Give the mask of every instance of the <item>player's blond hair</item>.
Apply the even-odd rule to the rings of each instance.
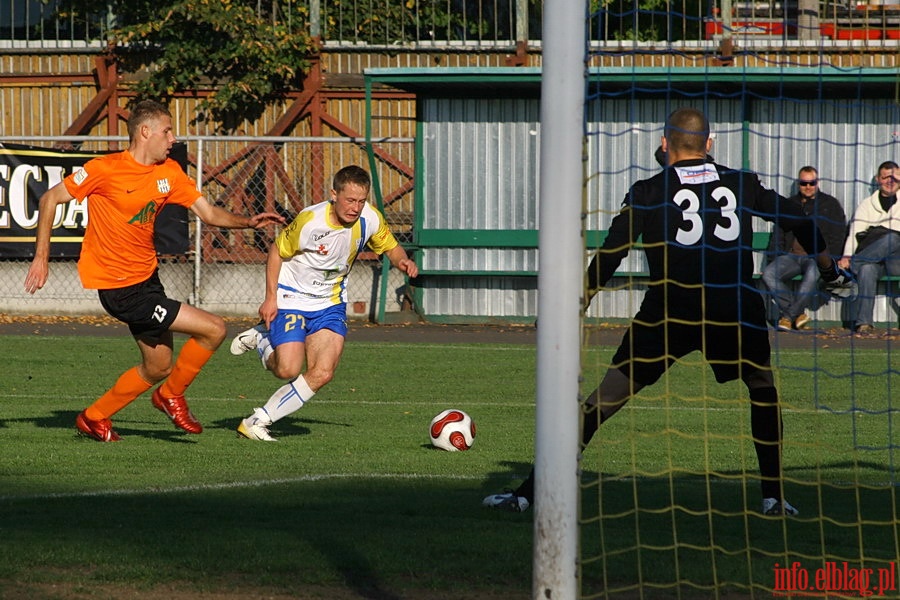
[[[171,118],[171,114],[167,106],[159,102],[152,100],[142,100],[134,105],[127,121],[127,128],[130,141],[134,141],[137,137],[140,127],[148,121],[163,116],[167,116]]]

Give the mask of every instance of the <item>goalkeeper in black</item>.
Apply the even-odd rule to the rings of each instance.
[[[804,215],[799,205],[762,186],[755,174],[718,165],[707,155],[711,148],[708,122],[703,113],[690,107],[674,111],[666,121],[662,143],[666,166],[660,173],[632,185],[617,216],[612,221],[606,239],[588,267],[586,304],[608,282],[631,247],[640,241],[650,267],[648,288],[639,310],[625,334],[600,385],[585,401],[582,446],[586,446],[600,425],[611,417],[639,390],[656,382],[676,359],[700,350],[720,383],[740,378],[749,389],[751,428],[760,469],[763,514],[799,514],[783,497],[781,466],[782,424],[770,358],[769,336],[764,302],[753,281],[752,217],[760,217],[794,233],[800,243],[816,260],[826,286],[838,295],[854,284],[851,274],[838,268],[827,252],[825,242],[813,220]],[[534,470],[517,490],[488,496],[483,505],[511,511],[525,511],[533,502]]]

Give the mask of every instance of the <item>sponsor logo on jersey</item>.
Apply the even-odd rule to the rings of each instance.
[[[713,165],[703,164],[705,165],[685,166],[674,167],[678,175],[680,182],[685,185],[709,183],[719,181],[719,176],[717,171]]]
[[[137,224],[141,225],[150,223],[154,220],[156,211],[156,205],[154,201],[151,201],[128,221],[129,224]]]
[[[77,171],[73,174],[73,179],[76,185],[80,185],[82,183],[86,180],[88,176],[88,172],[83,168],[82,168]]]
[[[170,185],[167,178],[157,180],[157,188],[159,192],[164,194],[170,192]]]

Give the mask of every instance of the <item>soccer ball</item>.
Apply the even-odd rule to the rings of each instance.
[[[432,445],[437,448],[448,451],[464,451],[472,448],[476,431],[475,423],[469,415],[463,411],[456,409],[449,409],[441,412],[432,419],[429,431]]]

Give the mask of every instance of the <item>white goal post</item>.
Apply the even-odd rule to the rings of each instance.
[[[540,121],[539,250],[535,468],[536,472],[532,595],[534,599],[574,600],[578,595],[577,563],[578,557],[578,512],[579,390],[581,338],[581,306],[585,253],[582,223],[584,177],[582,151],[584,135],[586,4],[578,0],[546,0],[544,7]]]

